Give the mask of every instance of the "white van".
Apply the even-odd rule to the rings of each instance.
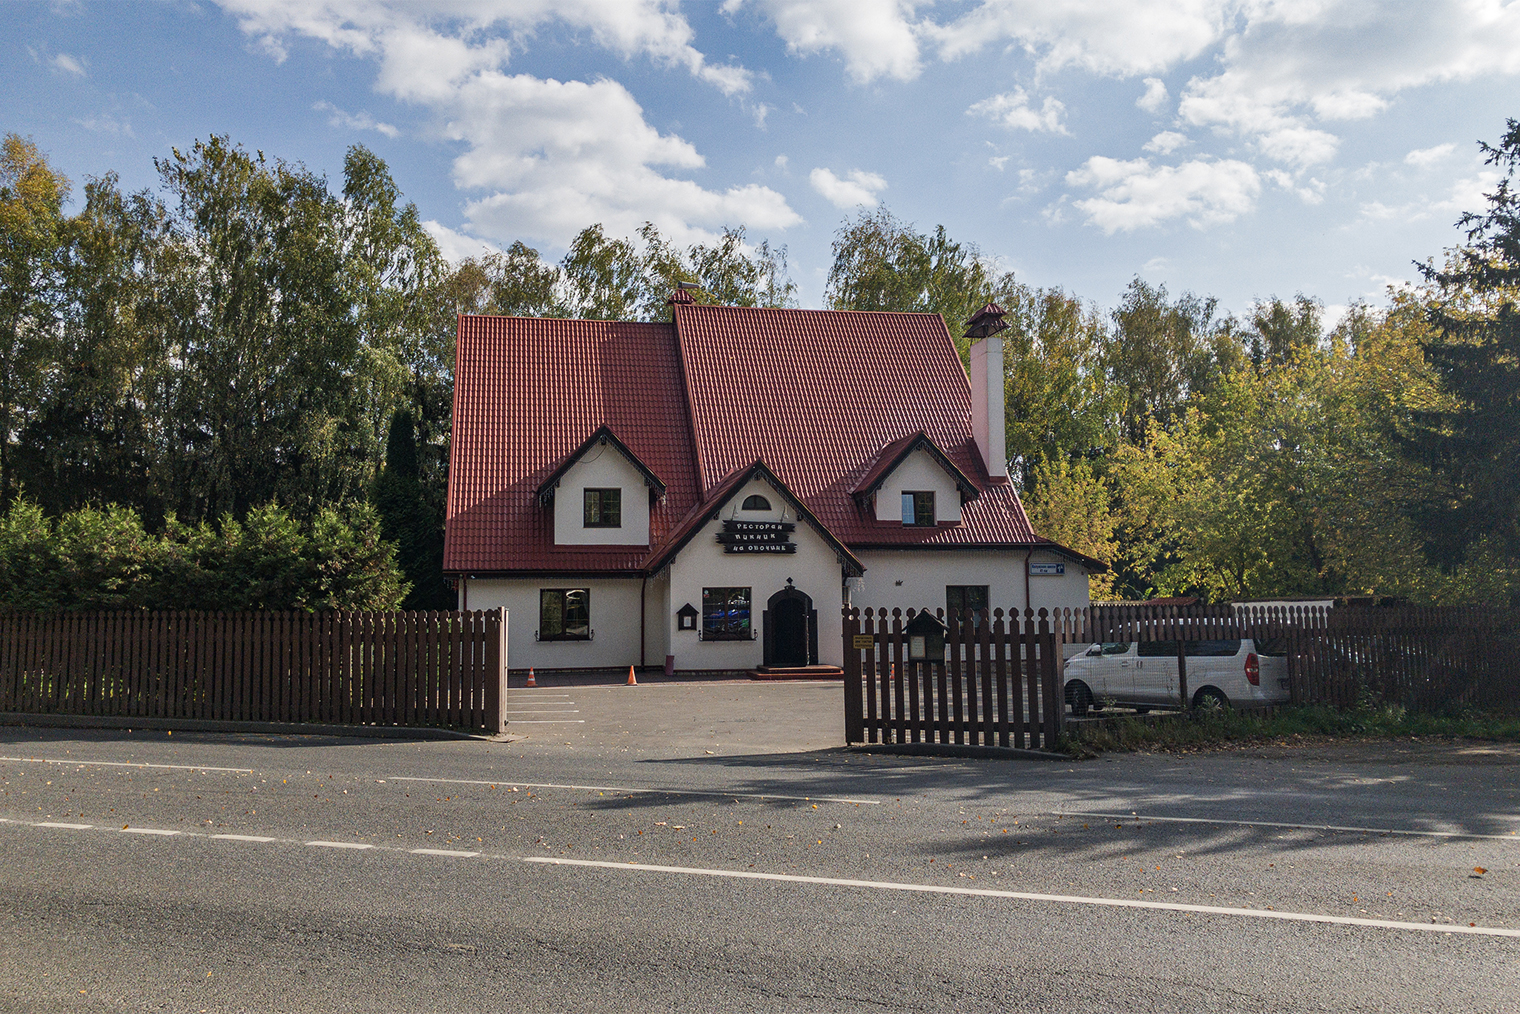
[[[1153,707],[1179,707],[1177,641],[1096,643],[1066,661],[1064,676],[1065,696],[1074,716],[1081,717],[1108,704],[1132,706],[1143,713]],[[1188,686],[1194,706],[1266,705],[1285,702],[1289,697],[1287,660],[1270,645],[1259,647],[1251,638],[1187,641],[1185,647]]]

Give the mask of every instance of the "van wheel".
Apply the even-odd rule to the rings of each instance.
[[[1200,710],[1221,711],[1230,708],[1229,700],[1223,692],[1213,687],[1203,687],[1194,695],[1193,702],[1194,708]]]
[[[1148,714],[1151,710],[1151,708],[1147,706],[1137,706],[1133,709],[1137,715],[1143,715]]]
[[[1066,686],[1066,694],[1067,702],[1070,706],[1074,717],[1085,717],[1093,704],[1093,696],[1088,686],[1080,681],[1073,681]]]

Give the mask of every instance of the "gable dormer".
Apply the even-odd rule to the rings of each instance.
[[[871,512],[877,522],[926,527],[960,523],[962,503],[978,498],[979,491],[970,478],[922,431],[890,443],[880,451],[872,465],[851,492],[856,501]]]
[[[537,490],[540,505],[553,512],[555,545],[649,545],[650,504],[665,494],[665,484],[605,425],[597,429],[584,443],[564,458]]]

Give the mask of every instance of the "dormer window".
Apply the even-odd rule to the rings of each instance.
[[[585,488],[584,493],[584,528],[620,528],[622,523],[621,502],[621,488]]]
[[[936,523],[935,492],[931,491],[902,491],[902,524],[910,526],[934,527]]]
[[[747,511],[770,511],[772,508],[768,499],[763,496],[757,494],[746,497],[742,503],[741,509]]]

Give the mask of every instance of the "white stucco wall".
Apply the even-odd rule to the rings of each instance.
[[[561,480],[554,497],[555,541],[557,545],[647,545],[649,540],[649,491],[642,474],[610,443],[594,447],[568,470]],[[588,528],[584,526],[584,491],[588,488],[621,488],[621,526],[617,528]]]
[[[529,578],[461,580],[460,607],[478,610],[503,607],[509,610],[508,648],[511,669],[620,668],[639,663],[640,619],[639,602],[641,581],[637,578],[627,579],[545,577]],[[535,641],[540,612],[540,588],[587,588],[590,592],[590,625],[595,637],[589,641]],[[646,657],[650,664],[663,664],[663,651],[657,659],[646,647]]]
[[[817,613],[819,664],[842,664],[842,570],[833,548],[805,522],[798,522],[791,539],[798,547],[795,554],[730,554],[715,540],[723,525],[720,520],[708,522],[673,560],[669,568],[668,606],[664,619],[677,671],[746,669],[763,665],[763,613],[771,596],[783,589],[790,577],[795,587],[812,598]],[[676,630],[676,611],[688,602],[701,612],[703,587],[751,587],[752,623],[757,639],[745,642],[699,640],[697,632]],[[742,520],[797,520],[776,491],[762,480],[756,480],[738,492],[724,508],[721,517]],[[765,496],[774,507],[771,512],[748,512],[737,509],[750,494]]]
[[[989,607],[1022,610],[1028,605],[1025,600],[1025,551],[862,550],[857,553],[867,569],[851,596],[852,605],[859,608],[942,609],[946,607],[946,585],[988,585]],[[1088,605],[1088,584],[1085,570],[1078,564],[1065,559],[1065,576],[1031,576],[1028,583],[1033,609],[1074,608]],[[1035,551],[1030,562],[1063,562],[1063,558],[1051,553]]]
[[[933,491],[935,496],[936,522],[959,522],[961,517],[961,501],[959,491],[950,475],[925,450],[919,449],[908,456],[887,477],[875,495],[877,521],[903,522],[901,494],[905,491]]]

